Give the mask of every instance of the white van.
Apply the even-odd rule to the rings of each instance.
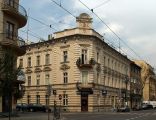
[[[153,108],[156,108],[156,101],[143,101],[143,104],[149,104],[153,106]]]

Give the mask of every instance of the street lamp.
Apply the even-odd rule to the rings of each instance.
[[[49,112],[49,100],[51,95],[52,87],[50,84],[48,84],[47,89],[48,101],[48,120],[50,119]]]
[[[125,82],[126,87],[125,94],[125,103],[126,107],[128,104],[127,101],[128,103],[127,99],[128,87],[127,89],[128,85],[128,81],[129,81],[127,76],[126,75]]]

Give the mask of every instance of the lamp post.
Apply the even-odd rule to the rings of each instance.
[[[125,103],[126,107],[128,104],[127,101],[128,103],[127,98],[128,88],[127,90],[128,82],[128,77],[126,77],[125,80],[126,87],[125,96]]]
[[[48,102],[48,120],[50,120],[49,111],[49,103],[50,99],[49,101],[52,89],[52,86],[50,84],[47,86],[47,90]]]

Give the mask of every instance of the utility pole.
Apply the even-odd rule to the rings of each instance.
[[[51,96],[52,86],[49,84],[48,83],[47,90],[48,101],[47,105],[48,103],[48,120],[50,120],[50,116],[49,111],[50,113],[49,108],[50,96]]]

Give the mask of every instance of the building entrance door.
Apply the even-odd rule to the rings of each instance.
[[[87,94],[85,95],[81,95],[81,111],[88,111],[88,95]]]

